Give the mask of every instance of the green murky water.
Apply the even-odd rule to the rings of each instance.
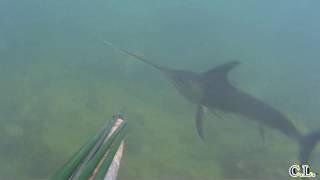
[[[288,179],[288,167],[297,160],[298,145],[280,133],[270,129],[266,129],[266,143],[262,144],[257,124],[239,116],[220,112],[216,114],[209,112],[205,114],[205,143],[196,134],[194,118],[196,106],[186,101],[162,75],[154,69],[104,46],[99,40],[109,39],[118,45],[148,57],[153,61],[166,66],[199,72],[236,58],[243,64],[230,73],[231,82],[238,87],[262,99],[283,112],[302,132],[308,132],[320,126],[318,109],[320,104],[318,93],[320,89],[318,71],[320,65],[317,61],[320,56],[318,50],[319,35],[315,33],[320,28],[313,23],[318,13],[309,13],[316,2],[298,2],[284,1],[271,11],[277,3],[227,2],[219,1],[215,2],[177,1],[151,3],[143,1],[111,1],[48,2],[36,1],[28,3],[3,1],[1,6],[0,55],[0,179],[46,179],[60,166],[107,121],[118,111],[123,112],[129,124],[125,151],[118,180],[187,180]],[[319,168],[319,146],[313,155],[315,169]],[[294,16],[296,11],[309,20]]]

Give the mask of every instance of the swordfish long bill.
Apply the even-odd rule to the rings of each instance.
[[[204,91],[202,83],[202,78],[199,74],[192,72],[183,70],[173,69],[166,67],[161,66],[145,58],[140,56],[121,48],[114,46],[111,42],[105,41],[104,40],[104,44],[105,44],[124,54],[134,57],[139,60],[157,69],[165,75],[176,88],[180,94],[190,101],[198,105],[201,101],[202,97]]]
[[[125,54],[133,57],[159,70],[166,75],[169,80],[173,83],[181,95],[191,102],[197,105],[196,122],[196,126],[199,136],[203,139],[203,108],[205,107],[213,111],[218,110],[230,113],[234,113],[245,117],[256,122],[260,125],[263,125],[277,130],[292,139],[298,142],[300,148],[299,155],[299,161],[303,164],[309,164],[308,160],[311,153],[320,139],[320,130],[304,135],[299,131],[289,119],[278,110],[268,104],[249,94],[242,91],[231,84],[228,79],[228,73],[234,68],[240,64],[238,61],[233,61],[217,66],[206,72],[200,73],[200,74],[184,70],[172,69],[158,65],[153,62],[135,54],[124,49],[118,48],[108,41],[104,41],[105,44]]]
[[[113,48],[118,51],[130,56],[134,57],[139,60],[159,70],[163,72],[167,71],[165,69],[165,68],[154,63],[149,60],[146,59],[141,56],[135,54],[124,49],[114,46],[111,42],[107,41],[103,41],[103,43]]]

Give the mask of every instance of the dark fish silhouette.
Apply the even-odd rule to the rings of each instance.
[[[238,61],[233,61],[217,66],[206,72],[200,73],[196,73],[184,70],[173,69],[161,66],[144,58],[126,50],[116,47],[112,44],[110,42],[104,41],[104,43],[114,48],[127,55],[132,56],[141,61],[161,71],[174,85],[179,92],[181,94],[190,101],[198,105],[196,115],[196,126],[199,136],[203,139],[203,127],[204,106],[213,111],[216,110],[238,114],[244,116],[261,124],[262,125],[276,129],[299,143],[300,147],[299,157],[300,163],[308,163],[308,159],[315,146],[320,139],[320,130],[306,135],[301,134],[295,126],[281,112],[262,101],[246,93],[231,85],[227,76],[231,70],[241,63]],[[261,131],[263,137],[263,131]]]

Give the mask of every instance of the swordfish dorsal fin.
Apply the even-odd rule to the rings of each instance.
[[[238,61],[232,61],[227,63],[226,63],[215,67],[210,70],[203,73],[202,74],[203,77],[208,80],[215,78],[224,79],[226,80],[227,78],[228,73],[235,67],[239,65],[241,63]]]

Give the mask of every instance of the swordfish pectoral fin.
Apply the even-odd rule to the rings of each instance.
[[[264,144],[266,143],[265,134],[265,130],[263,126],[259,125],[258,129],[259,127],[259,131],[260,135],[263,145]]]
[[[198,105],[195,120],[196,118],[196,124],[197,132],[201,139],[204,140],[203,129],[203,123],[204,111],[204,107],[202,105]]]

